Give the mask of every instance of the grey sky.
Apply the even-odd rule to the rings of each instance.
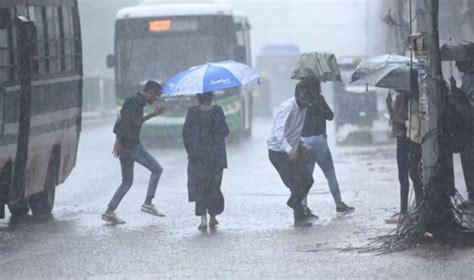
[[[253,56],[257,55],[263,45],[278,43],[293,43],[299,46],[302,51],[327,51],[332,52],[339,56],[344,55],[364,55],[376,46],[377,42],[366,39],[367,33],[374,33],[374,27],[382,24],[380,20],[381,16],[377,9],[379,1],[373,0],[293,0],[289,1],[273,0],[220,0],[229,4],[235,9],[240,10],[247,14],[252,26],[252,42]],[[113,31],[115,15],[119,7],[134,5],[139,0],[79,0],[81,13],[84,39],[85,71],[86,76],[112,75],[112,71],[105,69],[105,59],[106,55],[113,52]],[[366,23],[370,20],[371,24]]]

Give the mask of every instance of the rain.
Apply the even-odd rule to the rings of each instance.
[[[0,279],[270,279],[279,278],[300,279],[404,278],[432,279],[471,278],[474,240],[474,0],[172,0],[0,0],[0,219]]]

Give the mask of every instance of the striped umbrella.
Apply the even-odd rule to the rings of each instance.
[[[211,63],[193,67],[188,70],[179,73],[168,80],[164,87],[163,92],[169,96],[186,95],[209,92],[239,87],[259,79],[259,75],[257,70],[249,66],[230,60],[221,62]]]

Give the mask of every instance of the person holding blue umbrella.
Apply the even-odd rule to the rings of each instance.
[[[209,224],[211,228],[217,227],[218,223],[216,216],[222,213],[224,209],[224,199],[221,189],[223,171],[227,166],[227,161],[225,139],[229,134],[229,129],[226,123],[223,108],[216,105],[212,105],[213,95],[212,91],[206,93],[197,95],[199,105],[189,109],[185,121],[183,129],[183,140],[188,157],[188,197],[190,202],[195,202],[195,215],[201,217],[201,222],[198,227],[201,230],[207,230],[207,213],[210,217]]]
[[[224,199],[221,189],[223,170],[227,168],[227,160],[225,139],[229,134],[229,129],[226,123],[224,111],[220,106],[212,105],[213,92],[239,87],[258,79],[259,75],[256,69],[234,61],[223,61],[196,66],[175,75],[165,84],[164,91],[167,96],[190,95],[197,94],[198,105],[188,110],[182,132],[183,140],[188,157],[188,198],[190,202],[195,202],[195,214],[201,218],[201,222],[197,228],[201,230],[207,230],[208,225],[212,228],[216,227],[218,223],[216,216],[222,213],[224,209]],[[207,218],[208,213],[210,217],[209,224]]]

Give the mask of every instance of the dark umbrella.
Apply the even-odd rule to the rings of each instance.
[[[369,74],[355,81],[350,84],[352,86],[371,86],[390,89],[407,91],[411,90],[410,81],[410,65],[391,64],[393,65],[388,65]],[[416,77],[417,75],[417,70],[412,68],[413,76]]]
[[[324,53],[312,52],[310,53],[305,53],[300,56],[295,68],[292,74],[291,79],[301,80],[310,79],[310,80],[315,78],[322,82],[333,81],[341,81],[340,71],[335,55],[330,53]]]
[[[474,43],[470,42],[463,42],[465,43],[455,44],[446,44],[442,45],[441,50],[441,57],[443,61],[474,61]]]

